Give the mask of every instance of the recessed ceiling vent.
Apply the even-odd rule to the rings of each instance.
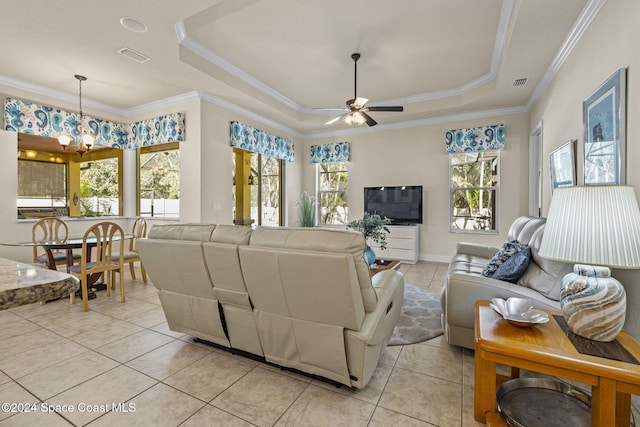
[[[139,63],[143,63],[149,60],[150,60],[150,58],[132,49],[127,47],[123,47],[123,48],[117,50],[117,52],[132,60],[133,60]]]
[[[526,78],[522,78],[514,80],[513,85],[515,87],[524,86],[526,83],[528,79]]]

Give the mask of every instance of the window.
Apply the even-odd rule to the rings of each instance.
[[[335,162],[331,163],[317,163],[318,179],[318,199],[320,224],[346,224],[348,220],[347,188],[348,184],[348,162]]]
[[[66,164],[41,161],[24,160],[20,159],[18,162],[18,198],[17,202],[18,212],[27,211],[34,208],[49,208],[55,211],[62,209],[66,216],[67,190],[67,169]]]
[[[251,153],[251,174],[249,178],[249,185],[251,189],[251,217],[257,225],[277,226],[282,225],[280,204],[281,196],[281,176],[282,160],[255,153]]]
[[[283,174],[283,160],[240,149],[234,148],[233,163],[234,167],[233,186],[234,209],[233,218],[235,224],[244,225],[264,225],[279,226],[283,224],[283,216],[281,207]]]
[[[480,231],[496,231],[496,210],[498,193],[499,173],[499,151],[486,151],[486,152],[458,153],[450,154],[450,195],[451,231],[463,231],[467,230]]]
[[[113,158],[108,158],[84,161],[80,163],[80,215],[86,217],[121,215],[120,190],[121,180],[120,159],[117,157]]]
[[[140,148],[138,162],[139,167],[138,210],[140,216],[152,217],[179,218],[180,206],[180,160],[179,143],[175,142]]]

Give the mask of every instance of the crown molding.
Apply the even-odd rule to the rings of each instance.
[[[62,91],[55,90],[42,86],[16,79],[1,75],[0,76],[0,84],[33,93],[37,95],[43,96],[71,103],[78,103],[78,97]],[[82,99],[84,107],[85,106],[118,115],[124,116],[124,111],[113,106],[88,99],[84,97]]]
[[[392,130],[431,125],[459,121],[517,114],[527,113],[531,110],[526,106],[514,107],[457,114],[430,118],[407,121],[389,124],[380,124],[375,126],[375,128],[369,127],[362,127],[326,132],[311,133],[305,136],[306,139],[312,139],[332,137],[339,137],[365,133],[369,133],[387,130]]]
[[[198,91],[193,91],[145,104],[122,110],[125,117],[152,112],[165,108],[184,103],[200,99]]]
[[[516,0],[503,0],[489,72],[459,87],[450,89],[419,94],[403,97],[376,101],[371,103],[371,106],[393,103],[408,104],[462,95],[495,79],[506,41],[515,3]],[[179,45],[191,51],[205,60],[215,65],[295,111],[300,113],[322,115],[326,112],[316,111],[309,107],[300,105],[224,59],[189,36],[184,21],[180,21],[173,25]]]
[[[598,15],[607,2],[607,0],[590,0],[583,9],[580,15],[547,69],[543,77],[533,92],[527,103],[529,110],[533,108],[556,76],[588,28]]]
[[[272,128],[286,133],[301,139],[305,138],[305,135],[282,124],[266,118],[247,109],[222,98],[206,92],[200,92],[199,95],[202,100],[209,103],[241,115],[249,119],[263,124]]]

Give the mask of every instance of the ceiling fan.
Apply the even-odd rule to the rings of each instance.
[[[366,112],[378,111],[395,112],[403,112],[403,106],[366,106],[368,99],[357,96],[357,62],[361,55],[358,53],[353,53],[351,56],[354,62],[354,98],[347,100],[344,108],[320,108],[314,110],[325,111],[342,111],[344,113],[324,123],[328,125],[332,124],[342,119],[347,123],[361,125],[365,123],[369,126],[373,126],[378,123]]]

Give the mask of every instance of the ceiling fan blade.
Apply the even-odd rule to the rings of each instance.
[[[403,106],[371,106],[366,108],[369,111],[377,111],[396,112],[402,112],[403,110]]]
[[[361,114],[365,119],[368,126],[375,126],[377,123],[374,119],[369,116],[369,115],[362,111],[360,111],[359,114]]]
[[[343,111],[347,110],[343,107],[341,108],[313,108],[313,111]]]
[[[325,123],[325,125],[329,125],[334,123],[344,118],[347,114],[348,113],[345,113],[330,120]]]

